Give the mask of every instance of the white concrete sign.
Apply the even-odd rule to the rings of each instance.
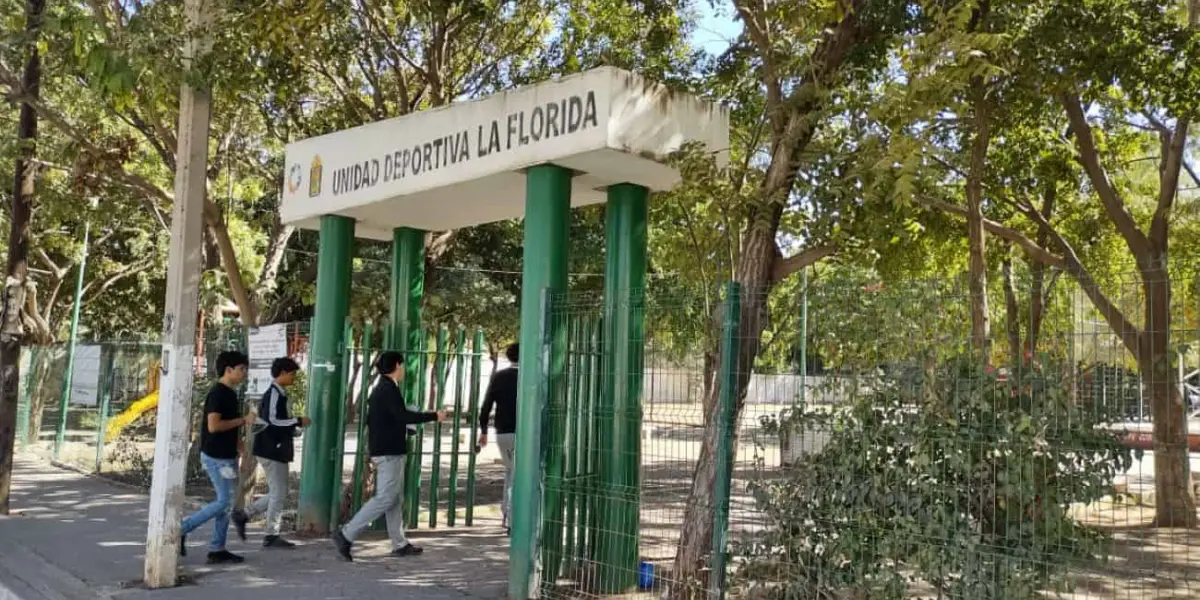
[[[287,324],[276,324],[249,329],[247,344],[249,363],[246,394],[250,397],[259,396],[267,391],[272,381],[271,366],[275,359],[287,356]]]
[[[724,160],[728,151],[728,109],[694,97],[679,94],[620,69],[605,67],[561,79],[288,144],[280,214],[283,222],[315,229],[322,214],[340,214],[358,219],[357,236],[391,240],[391,228],[404,225],[429,230],[444,230],[517,217],[524,214],[525,186],[521,169],[550,162],[574,170],[572,206],[604,202],[606,186],[626,182],[666,191],[678,182],[678,174],[662,162],[687,141],[701,142]]]
[[[101,355],[102,346],[98,345],[78,345],[74,350],[70,399],[71,404],[86,406],[97,406],[100,385]]]

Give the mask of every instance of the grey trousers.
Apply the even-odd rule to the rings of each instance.
[[[342,529],[343,537],[352,542],[373,522],[381,516],[385,516],[389,537],[395,550],[409,545],[404,531],[403,504],[405,456],[371,457],[376,469],[376,485],[374,495]]]
[[[255,500],[246,510],[247,517],[253,518],[266,512],[266,521],[265,528],[267,536],[277,536],[280,532],[282,513],[287,499],[289,467],[287,463],[256,457],[258,462],[262,466],[267,478],[268,494]]]
[[[505,470],[505,476],[502,500],[502,507],[503,525],[507,527],[509,523],[509,517],[511,505],[515,450],[515,434],[497,434],[496,442]]]

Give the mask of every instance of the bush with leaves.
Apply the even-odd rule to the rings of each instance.
[[[755,485],[756,498],[767,524],[761,532],[734,545],[738,566],[732,580],[745,597],[889,600],[918,594],[974,600],[1034,599],[1040,590],[1060,584],[1067,563],[1104,555],[1107,545],[1105,536],[1072,520],[1069,508],[1113,494],[1113,478],[1131,465],[1131,453],[1105,425],[1119,418],[1118,412],[1074,402],[1056,364],[1038,363],[1030,372],[1006,378],[967,361],[958,360],[923,373],[919,385],[892,380],[831,410],[798,409],[787,418],[793,423],[763,423],[768,428],[783,426],[807,432],[826,431],[830,439],[820,451],[803,458],[780,478],[762,480]]]

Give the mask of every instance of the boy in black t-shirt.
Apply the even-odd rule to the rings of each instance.
[[[202,464],[216,491],[216,499],[183,520],[181,535],[181,555],[186,555],[186,535],[214,519],[214,531],[207,557],[208,564],[235,563],[243,562],[243,558],[227,551],[225,546],[230,518],[230,512],[238,482],[239,428],[255,421],[255,414],[252,409],[241,417],[236,389],[245,379],[248,366],[248,358],[240,352],[228,351],[218,355],[216,363],[219,379],[206,398],[200,438]]]

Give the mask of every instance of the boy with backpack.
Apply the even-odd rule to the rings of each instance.
[[[260,400],[253,444],[253,453],[267,475],[268,495],[259,498],[243,511],[235,511],[232,516],[239,538],[246,541],[246,525],[252,519],[266,512],[266,534],[262,543],[265,548],[293,548],[294,544],[280,536],[281,519],[289,485],[289,465],[294,458],[294,439],[298,434],[298,428],[306,427],[311,423],[307,417],[292,417],[286,390],[294,381],[300,366],[289,356],[275,359],[271,367],[272,383]]]

